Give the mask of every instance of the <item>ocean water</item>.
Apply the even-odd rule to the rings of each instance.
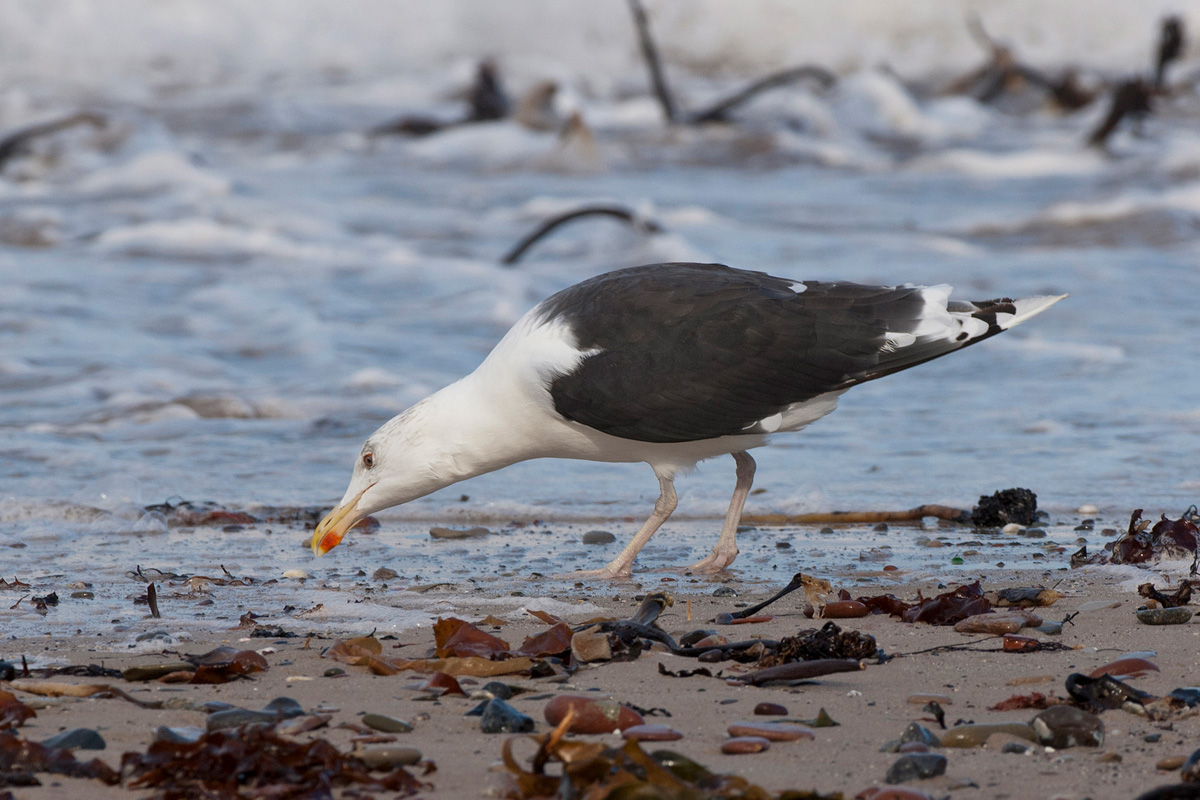
[[[1177,516],[1200,495],[1200,102],[1189,88],[1157,100],[1157,114],[1122,128],[1104,152],[1083,146],[1108,104],[1056,114],[1027,90],[991,106],[935,89],[984,56],[962,20],[977,12],[992,34],[1048,73],[1077,65],[1095,85],[1147,69],[1165,3],[946,3],[900,15],[892,3],[648,3],[681,103],[697,108],[765,71],[815,62],[839,76],[832,89],[802,84],[758,98],[737,115],[737,125],[667,128],[647,89],[625,3],[12,2],[0,11],[0,125],[6,131],[86,110],[101,117],[35,141],[0,171],[0,575],[30,584],[0,593],[0,631],[10,634],[151,624],[134,601],[145,593],[139,565],[184,577],[159,577],[165,602],[186,606],[188,625],[209,625],[216,613],[185,576],[251,575],[254,588],[205,584],[228,601],[298,625],[405,626],[397,587],[520,579],[608,560],[651,507],[657,487],[646,465],[531,462],[464,483],[380,516],[379,531],[315,561],[303,546],[309,518],[341,498],[362,438],[403,408],[472,369],[520,314],[554,290],[612,268],[667,260],[717,261],[801,279],[954,284],[956,298],[1069,293],[1071,297],[1032,322],[963,353],[854,389],[840,411],[757,452],[758,488],[748,513],[904,508],[930,502],[967,507],[993,491],[1028,486],[1049,514],[1050,548],[1039,541],[1007,558],[977,556],[978,563],[1062,567],[1081,534],[1097,547],[1100,528],[1121,528],[1133,508]],[[949,555],[1008,545],[973,533],[894,526],[884,553],[869,529],[749,532],[736,573],[747,581],[785,580],[800,566],[853,577],[863,564],[944,565]],[[591,135],[562,137],[506,120],[451,129],[425,138],[369,137],[371,127],[410,113],[454,120],[479,58],[492,57],[514,98],[545,79],[558,82],[557,119],[578,111]],[[702,556],[719,526],[734,471],[729,458],[678,480],[680,523],[658,534],[642,563],[656,569]],[[553,214],[589,203],[618,203],[663,226],[654,235],[594,219],[562,228],[512,269],[498,262],[520,237]],[[179,527],[149,505],[207,502],[266,520],[229,529]],[[456,544],[428,542],[429,524],[491,527],[489,539]],[[581,531],[613,531],[610,550],[576,546]],[[57,590],[64,603],[44,615],[24,597]],[[1074,532],[1080,505],[1096,505],[1096,534]],[[451,599],[414,602],[407,611],[422,621]],[[1182,83],[1199,65],[1187,59],[1171,73]],[[913,543],[946,532],[949,550]],[[377,566],[399,571],[385,591]]]

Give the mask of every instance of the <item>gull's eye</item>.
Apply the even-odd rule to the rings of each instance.
[[[375,458],[373,452],[365,452],[362,456],[362,464],[367,469],[373,468],[375,464]]]

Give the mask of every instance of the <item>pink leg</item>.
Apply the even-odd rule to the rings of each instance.
[[[720,571],[733,562],[739,552],[736,543],[737,530],[745,502],[752,487],[756,464],[752,457],[745,450],[731,453],[736,463],[736,485],[720,536],[710,555],[688,568],[692,571],[707,573]]]
[[[655,504],[653,512],[634,537],[615,559],[602,569],[577,571],[564,576],[565,578],[593,576],[612,579],[617,578],[629,578],[632,574],[632,565],[638,553],[662,524],[670,517],[677,505],[677,498],[672,478],[658,475],[660,494]]]

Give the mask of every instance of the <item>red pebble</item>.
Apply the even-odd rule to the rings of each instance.
[[[749,754],[761,752],[769,749],[770,743],[767,739],[756,736],[742,736],[728,739],[723,742],[721,746],[721,752],[727,754]]]
[[[753,712],[755,715],[770,716],[785,716],[789,713],[786,707],[779,704],[767,702],[760,702],[755,707]]]
[[[544,715],[547,722],[556,727],[566,716],[569,709],[574,709],[575,713],[568,730],[575,733],[608,733],[644,723],[642,716],[632,709],[613,700],[587,697],[576,695],[560,695],[548,701],[544,708]]]
[[[1011,652],[1033,652],[1041,649],[1041,642],[1036,638],[1014,634],[1004,634],[1002,641],[1004,650]]]
[[[657,724],[642,724],[628,727],[621,732],[622,737],[627,740],[632,739],[638,741],[675,741],[683,738],[683,734],[665,725]]]
[[[827,619],[852,618],[863,617],[869,615],[869,609],[864,603],[853,600],[829,602],[825,607],[822,616]]]
[[[734,737],[760,737],[772,741],[795,741],[801,739],[815,739],[815,732],[806,726],[795,724],[776,722],[736,722],[728,726],[728,733]]]

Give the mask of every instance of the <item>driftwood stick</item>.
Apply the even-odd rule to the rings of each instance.
[[[919,521],[925,517],[934,517],[956,522],[964,522],[970,519],[971,511],[935,504],[926,504],[911,509],[894,511],[841,511],[793,515],[777,514],[743,515],[740,521],[747,523],[770,525],[847,523],[894,522]]]
[[[704,110],[691,116],[688,121],[692,123],[703,123],[724,121],[730,112],[762,93],[771,89],[783,86],[806,79],[814,79],[824,90],[836,83],[836,76],[823,68],[812,64],[788,69],[767,75],[755,81],[738,92]]]
[[[654,92],[662,108],[665,117],[670,124],[677,121],[676,105],[666,80],[656,45],[650,30],[648,17],[640,0],[629,0],[629,5],[638,31],[640,46],[648,67]]]
[[[858,671],[865,669],[865,664],[854,659],[820,659],[816,660],[791,662],[759,670],[729,679],[728,683],[759,686],[775,682],[788,683],[795,681],[807,680],[825,675],[841,672]]]
[[[629,209],[619,206],[598,205],[579,208],[558,215],[544,222],[536,229],[517,243],[500,261],[505,265],[514,265],[530,247],[558,227],[568,222],[587,216],[608,216],[623,220],[649,233],[659,233],[664,230],[660,225],[652,220],[642,218]]]
[[[63,118],[33,125],[13,132],[0,138],[0,169],[24,147],[34,139],[82,124],[89,124],[95,127],[102,127],[105,123],[104,118],[97,114],[89,112],[79,112]]]

